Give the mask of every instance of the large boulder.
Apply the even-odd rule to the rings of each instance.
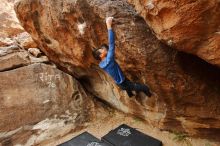
[[[0,72],[0,126],[0,145],[32,145],[50,141],[51,139],[55,139],[64,136],[75,129],[82,127],[84,123],[91,120],[93,116],[93,103],[91,98],[85,91],[78,81],[69,75],[56,68],[56,66],[49,63],[46,56],[39,56],[38,58],[30,54],[25,50],[17,46],[0,48],[0,65],[1,63]]]
[[[55,1],[51,0],[20,0],[15,7],[17,16],[25,30],[29,33],[44,53],[61,69],[70,73],[80,81],[89,92],[106,101],[116,108],[125,112],[130,113],[145,119],[153,125],[159,128],[169,130],[187,132],[191,135],[201,135],[218,139],[220,135],[220,104],[220,94],[219,90],[220,86],[220,70],[210,65],[195,57],[179,52],[164,45],[153,35],[149,27],[145,22],[127,2],[119,0],[76,0],[72,1],[66,0]],[[137,82],[147,83],[155,94],[150,100],[142,95],[138,95],[134,98],[129,98],[125,92],[120,90],[114,83],[112,79],[97,66],[98,64],[92,56],[92,47],[97,47],[103,43],[107,43],[107,32],[104,20],[106,16],[113,16],[115,19],[114,29],[116,38],[116,59],[126,76],[130,79]]]
[[[174,1],[168,0],[126,0],[130,3],[133,4],[138,12],[146,21],[148,25],[152,28],[158,39],[179,50],[196,55],[208,62],[215,65],[220,66],[220,4],[219,0],[195,0],[197,1],[183,0]]]

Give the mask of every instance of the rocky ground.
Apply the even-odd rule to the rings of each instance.
[[[127,115],[118,111],[108,107],[105,105],[101,106],[99,106],[95,120],[89,123],[87,127],[77,132],[69,134],[55,142],[49,143],[47,143],[48,146],[51,145],[56,145],[68,140],[77,135],[85,131],[87,131],[91,133],[95,136],[99,138],[106,134],[111,130],[117,127],[122,124],[126,124],[137,129],[138,130],[146,134],[161,140],[163,142],[163,146],[219,146],[220,144],[220,143],[216,142],[213,142],[205,139],[193,138],[186,136],[183,135],[185,134],[177,133],[173,133],[165,131],[161,131],[158,129],[149,125],[147,122],[139,118],[131,116],[132,115]]]

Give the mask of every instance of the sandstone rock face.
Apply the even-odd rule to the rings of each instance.
[[[0,9],[1,9],[0,14],[0,22],[1,20],[0,27],[0,31],[1,29],[0,34],[1,38],[3,37],[7,37],[12,36],[24,31],[22,27],[20,25],[13,8],[15,1],[16,0],[1,0],[1,4]]]
[[[0,71],[5,71],[13,69],[24,66],[29,65],[33,63],[43,62],[48,63],[50,62],[46,56],[38,56],[40,57],[33,56],[26,51],[21,49],[19,46],[13,45],[14,46],[4,47],[0,47],[0,62],[1,66],[0,67]],[[33,48],[29,48],[32,49],[33,51]],[[37,49],[36,47],[35,49]]]
[[[215,65],[220,66],[220,4],[219,0],[199,0],[195,1],[185,0],[172,1],[168,0],[127,0],[132,4],[133,4],[140,15],[144,17],[149,26],[153,29],[158,39],[179,50],[186,52],[191,53],[198,56],[208,62]]]
[[[13,37],[13,40],[18,44],[20,44],[18,45],[25,49],[33,48],[37,48],[38,46],[37,45],[33,40],[30,35],[31,34],[28,34],[27,32],[23,32]]]
[[[83,84],[85,88],[93,94],[109,103],[116,108],[125,112],[130,113],[143,118],[153,125],[161,129],[182,131],[193,135],[210,137],[219,140],[220,134],[220,105],[218,104],[220,101],[220,70],[195,57],[179,52],[164,45],[154,36],[146,23],[126,1],[114,0],[116,1],[102,0],[77,0],[73,1],[63,0],[59,1],[47,0],[43,1],[39,0],[20,0],[15,7],[17,15],[22,25],[37,43],[41,50],[54,62],[63,70],[72,74]],[[113,16],[115,19],[114,29],[116,38],[116,59],[127,77],[134,81],[147,83],[155,94],[150,100],[142,95],[138,95],[134,98],[128,98],[125,92],[120,90],[114,83],[111,78],[98,68],[98,63],[92,58],[92,47],[97,47],[103,43],[107,43],[107,32],[104,20],[106,16]]]
[[[1,8],[0,15],[0,47],[4,47],[13,45],[18,44],[19,44],[19,46],[26,49],[31,48],[36,48],[37,46],[36,44],[27,32],[24,32],[24,30],[20,24],[16,16],[15,12],[13,8],[14,6],[15,0],[3,0],[1,1],[0,10]]]
[[[3,0],[1,1],[0,10],[1,10],[0,13],[0,46],[5,46],[9,44],[11,45],[14,41],[13,42],[12,36],[14,36],[24,31],[24,30],[19,23],[19,22],[13,9],[13,8],[15,1],[16,0]]]
[[[91,120],[93,113],[93,103],[89,95],[84,90],[77,80],[76,80],[71,76],[57,69],[55,65],[51,65],[46,56],[38,56],[38,58],[30,54],[25,50],[18,46],[11,46],[9,47],[4,47],[0,48],[0,93],[0,145],[35,145],[50,141],[51,139],[55,139],[68,133],[84,125],[84,122]]]

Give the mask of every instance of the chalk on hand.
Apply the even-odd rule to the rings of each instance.
[[[106,17],[106,20],[110,18],[110,19],[114,19],[114,17]]]
[[[149,10],[153,9],[155,7],[153,3],[151,2],[149,2],[146,6]]]

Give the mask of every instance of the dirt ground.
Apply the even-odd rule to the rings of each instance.
[[[162,141],[163,145],[164,146],[220,146],[220,143],[214,142],[209,141],[205,139],[192,138],[188,137],[183,138],[184,136],[165,131],[160,131],[159,129],[152,127],[144,121],[138,118],[130,116],[115,110],[108,108],[108,110],[98,108],[97,115],[96,119],[92,122],[88,123],[88,127],[78,132],[69,134],[56,142],[48,145],[56,145],[62,143],[71,139],[75,136],[85,131],[87,131],[93,135],[100,139],[100,138],[106,134],[111,130],[117,127],[122,124],[126,124],[148,135],[158,139]],[[174,140],[176,139],[180,139],[180,141]]]

